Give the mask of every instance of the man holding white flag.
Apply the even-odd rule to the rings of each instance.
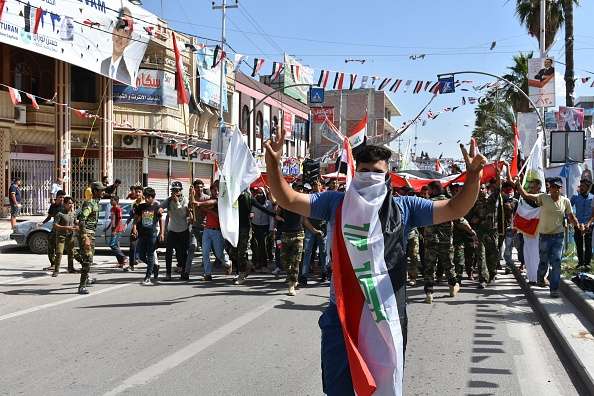
[[[233,247],[237,247],[239,238],[239,214],[238,199],[241,193],[249,187],[260,175],[257,164],[249,148],[244,141],[240,130],[236,128],[231,138],[227,151],[222,171],[220,177],[220,193],[218,203],[218,212],[220,221],[221,231],[224,238],[230,242]]]
[[[303,216],[327,221],[331,243],[333,271],[330,302],[319,322],[322,333],[322,371],[324,392],[329,395],[402,395],[403,363],[407,332],[407,321],[405,305],[406,263],[406,237],[410,228],[446,222],[463,217],[473,205],[478,193],[481,173],[486,161],[485,157],[476,153],[476,145],[472,141],[469,154],[462,145],[467,172],[464,188],[454,199],[434,202],[412,196],[392,197],[388,167],[391,151],[379,146],[364,146],[357,151],[354,164],[347,139],[345,146],[350,169],[355,169],[352,182],[345,193],[332,191],[307,195],[294,191],[282,177],[279,166],[284,142],[284,129],[275,139],[265,143],[267,172],[271,190],[280,206]]]

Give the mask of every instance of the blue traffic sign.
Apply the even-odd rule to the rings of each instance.
[[[311,87],[310,90],[309,100],[310,104],[320,104],[324,103],[324,88],[318,87]]]
[[[454,93],[455,91],[455,87],[454,76],[449,76],[447,77],[439,77],[440,88],[440,92],[441,94]]]

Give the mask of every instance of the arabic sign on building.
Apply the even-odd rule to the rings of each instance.
[[[136,83],[136,87],[119,84],[113,84],[113,99],[114,103],[121,103],[143,105],[147,105],[164,106],[174,108],[178,108],[175,86],[175,74],[161,70],[144,69],[140,69],[137,76]]]
[[[64,61],[106,76],[126,84],[135,84],[139,66],[144,56],[150,37],[148,32],[158,25],[158,19],[148,11],[127,2],[125,8],[118,0],[84,1],[60,0],[6,0],[2,2],[4,10],[0,24],[0,42]],[[37,31],[35,32],[37,10],[41,10]]]
[[[212,68],[213,63],[214,49],[207,47],[202,47],[196,52],[197,64],[197,68],[199,79],[199,96],[201,102],[218,109],[220,102],[220,77],[221,67],[219,66]],[[226,113],[227,110],[227,88],[226,84],[223,84],[223,108]]]
[[[322,124],[327,118],[330,122],[334,122],[334,107],[312,107],[311,110],[314,124]]]

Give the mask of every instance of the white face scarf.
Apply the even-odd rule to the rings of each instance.
[[[356,172],[349,188],[354,188],[361,196],[367,200],[372,200],[381,195],[383,199],[386,190],[383,187],[386,181],[386,173],[370,172]]]

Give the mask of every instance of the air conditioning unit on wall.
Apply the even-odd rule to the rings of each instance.
[[[24,105],[16,105],[14,109],[14,117],[15,123],[20,124],[25,124],[26,122],[26,106]]]
[[[132,148],[136,149],[141,148],[141,139],[138,137],[130,135],[126,135],[122,136],[122,147],[125,148]]]

